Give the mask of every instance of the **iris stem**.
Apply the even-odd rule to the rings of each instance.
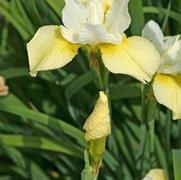
[[[95,84],[99,91],[104,91],[108,98],[109,104],[109,108],[110,106],[110,101],[108,87],[109,72],[108,71],[105,67],[102,60],[101,55],[101,54],[98,48],[94,47],[94,48],[89,49],[89,61],[90,69],[91,69],[94,81]],[[87,150],[91,168],[92,166],[92,170],[93,178],[89,180],[97,180],[99,174],[99,170],[102,163],[102,160],[106,146],[106,136],[99,139],[94,140],[90,140],[87,144]]]
[[[143,85],[142,89],[141,104],[141,134],[140,147],[140,151],[137,157],[137,170],[139,175],[139,179],[140,179],[144,176],[142,175],[148,170],[144,168],[144,161],[146,153],[147,147],[148,145],[150,150],[148,153],[149,153],[150,165],[151,167],[154,163],[154,159],[155,160],[153,156],[154,156],[155,147],[154,138],[155,140],[154,133],[155,122],[156,106],[157,104],[153,96],[152,97],[152,92],[151,85],[152,87],[152,82],[147,85]]]

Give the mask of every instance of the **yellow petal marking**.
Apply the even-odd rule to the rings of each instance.
[[[159,103],[165,105],[165,106],[173,111],[173,119],[181,119],[181,75],[175,76],[159,74],[155,77],[153,85],[154,94],[156,98]]]
[[[156,49],[152,44],[151,42],[141,37],[133,36],[134,37],[127,38],[125,37],[120,44],[121,45],[112,45],[108,44],[104,45],[101,45],[100,48],[102,55],[103,61],[105,65],[111,72],[116,73],[126,74],[132,76],[141,81],[144,83],[149,82],[154,74],[157,70],[160,64],[160,56]]]
[[[108,100],[107,96],[104,92],[100,92],[99,97],[93,111],[86,121],[83,128],[85,131],[85,137],[86,141],[88,141],[98,139],[103,137],[109,135],[111,131],[110,118]]]
[[[38,71],[49,70],[60,68],[64,66],[72,60],[77,53],[78,49],[80,46],[79,45],[70,43],[63,38],[61,34],[60,27],[55,25],[52,25],[48,26],[44,26],[40,28],[39,28],[37,32],[33,38],[27,45],[29,61],[31,75],[35,77]]]

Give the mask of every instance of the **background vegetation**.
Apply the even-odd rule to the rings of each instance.
[[[0,98],[0,180],[19,180],[23,179],[42,180],[52,180],[56,179],[67,180],[73,180],[80,179],[80,173],[84,166],[83,155],[83,149],[85,146],[82,129],[85,120],[90,113],[97,97],[97,90],[93,82],[87,59],[83,52],[79,53],[75,60],[64,68],[59,70],[40,73],[37,78],[30,78],[28,71],[28,62],[26,48],[26,44],[32,37],[38,28],[44,25],[61,23],[61,10],[64,4],[63,0],[0,0],[0,74],[5,77],[10,88],[10,95],[4,98]],[[141,122],[141,84],[135,80],[127,76],[119,75],[111,75],[110,82],[110,91],[112,103],[112,135],[109,137],[102,170],[101,169],[100,179],[111,180],[132,180],[141,179],[150,168],[164,168],[168,173],[171,179],[173,179],[172,149],[177,149],[181,148],[181,121],[172,121],[170,111],[159,105],[148,108],[152,110],[148,115],[149,122],[146,125]],[[132,25],[126,34],[130,35],[140,34],[143,26],[149,19],[154,19],[160,24],[166,35],[173,35],[181,33],[181,0],[130,0],[130,13],[132,16]],[[177,161],[178,151],[174,151],[174,156]],[[152,114],[156,114],[156,118],[153,118]]]

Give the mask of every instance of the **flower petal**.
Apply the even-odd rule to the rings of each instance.
[[[165,105],[165,106],[173,111],[173,119],[181,119],[181,75],[177,76],[165,75],[157,74],[154,80],[153,86],[154,94],[156,98],[159,103]]]
[[[104,19],[104,14],[103,3],[101,1],[95,0],[89,0],[87,4],[88,17],[86,18],[88,19],[87,23],[90,24],[95,25],[102,24]]]
[[[86,7],[82,1],[78,0],[65,0],[65,6],[62,12],[62,20],[64,25],[69,29],[74,31],[79,32],[83,24],[85,24],[86,20],[88,16],[88,12]]]
[[[85,25],[83,29],[82,29],[80,33],[79,42],[82,44],[88,44],[95,45],[102,42],[114,44],[119,44],[121,40],[120,41],[121,37],[122,36],[115,36],[111,34],[109,34],[106,30],[103,25],[93,25],[89,24]]]
[[[173,46],[174,44],[178,42],[181,36],[181,35],[176,35],[174,36],[168,36],[164,37],[164,41],[165,39],[164,44],[164,49],[167,50]]]
[[[59,26],[55,26],[51,25],[53,26],[46,26],[39,28],[39,29],[33,38],[27,45],[29,60],[30,69],[31,73],[32,76],[36,76],[37,72],[39,71],[56,69],[62,67],[71,61],[77,53],[79,46],[80,45],[72,44],[63,39],[60,32],[60,28]]]
[[[161,53],[163,51],[164,41],[164,36],[160,27],[155,21],[151,20],[144,26],[142,33],[142,36],[147,39],[151,41],[156,47],[159,52]]]
[[[144,179],[142,180],[168,180],[168,177],[165,170],[163,169],[151,169]]]
[[[112,4],[111,3],[111,7],[106,16],[105,22],[105,26],[109,33],[116,34],[122,34],[129,26],[131,22],[131,18],[128,11],[128,1],[130,0],[114,0]]]
[[[173,42],[173,45],[171,46],[165,51],[161,57],[162,57],[161,65],[159,69],[160,74],[161,73],[168,74],[172,74],[172,75],[181,73],[181,40],[177,40],[179,41]]]
[[[116,73],[126,74],[132,76],[141,81],[144,83],[150,81],[152,77],[157,70],[160,64],[160,56],[159,54],[153,45],[147,40],[143,38],[135,36],[128,38],[124,38],[120,45],[104,45],[100,46],[100,48],[102,55],[103,61],[105,65],[111,72]]]
[[[72,43],[79,43],[79,37],[80,33],[69,29],[63,26],[59,27],[61,28],[61,32],[63,37],[68,41]]]

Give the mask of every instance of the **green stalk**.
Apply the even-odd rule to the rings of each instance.
[[[101,54],[98,48],[94,47],[95,48],[91,48],[89,52],[89,61],[90,69],[91,69],[94,81],[95,84],[99,91],[104,91],[107,95],[109,100],[108,87],[108,85],[109,73],[105,67],[102,61]],[[89,160],[89,164],[91,167],[92,173],[91,177],[89,173],[89,179],[93,180],[97,180],[99,174],[99,170],[102,163],[102,159],[105,151],[106,143],[106,135],[105,137],[87,142],[87,149]],[[83,177],[82,180],[84,180]]]
[[[89,58],[89,62],[90,68],[92,72],[93,77],[95,85],[96,85],[99,91],[103,91],[107,93],[108,95],[108,85],[109,73],[107,69],[105,67],[103,63],[100,51],[98,48],[93,48],[95,49],[91,49],[89,55],[90,53]]]
[[[141,109],[142,107],[141,112],[141,135],[142,139],[141,137],[140,147],[140,151],[137,158],[137,170],[139,175],[139,179],[141,179],[142,175],[143,164],[145,151],[147,136],[148,136],[147,132],[148,130],[148,126],[146,120],[146,87],[144,84],[142,88],[141,105]]]
[[[144,173],[149,169],[145,169],[144,164],[145,156],[148,155],[149,155],[150,163],[150,167],[151,169],[154,165],[155,161],[154,153],[155,149],[154,136],[155,117],[156,109],[156,105],[157,105],[156,101],[152,95],[151,87],[152,85],[152,81],[151,83],[147,85],[143,85],[142,92],[141,104],[142,108],[141,115],[141,134],[140,151],[137,158],[137,170],[139,175],[139,179],[143,178]],[[148,154],[146,154],[147,145],[149,150]]]

